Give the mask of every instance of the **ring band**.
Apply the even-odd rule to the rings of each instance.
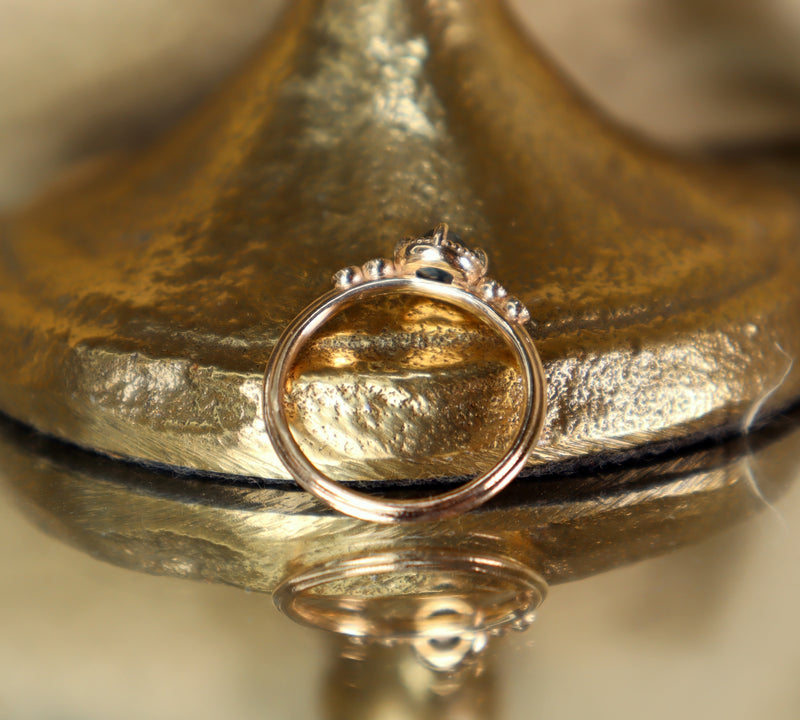
[[[305,308],[288,326],[277,342],[265,372],[263,394],[263,410],[266,428],[278,457],[299,485],[343,513],[368,521],[390,523],[430,520],[456,515],[478,506],[502,490],[522,469],[540,434],[545,414],[545,386],[543,369],[532,339],[523,325],[530,316],[520,301],[507,295],[501,286],[486,277],[487,256],[481,250],[470,250],[451,238],[446,225],[440,225],[428,235],[417,239],[401,241],[396,247],[394,260],[379,259],[340,271],[334,277],[336,289],[322,296]],[[524,406],[519,427],[508,449],[492,468],[457,488],[431,497],[416,499],[391,499],[371,497],[343,486],[320,471],[304,454],[289,428],[284,403],[285,388],[289,373],[301,349],[326,322],[342,310],[368,298],[393,294],[416,295],[449,303],[482,320],[508,343],[519,365],[523,387]]]

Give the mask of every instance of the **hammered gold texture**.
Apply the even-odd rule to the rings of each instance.
[[[375,465],[372,477],[460,476],[487,471],[506,450],[518,428],[524,398],[517,366],[509,348],[488,332],[483,324],[454,307],[422,298],[394,296],[341,312],[305,347],[296,363],[288,396],[293,432],[313,462],[338,480],[363,476],[365,461]]]
[[[800,348],[799,204],[792,175],[775,181],[752,169],[673,159],[608,125],[539,56],[498,3],[479,0],[321,0],[292,3],[260,52],[235,79],[148,151],[72,180],[3,224],[0,253],[0,410],[41,430],[112,455],[207,471],[286,479],[266,434],[259,404],[263,369],[279,332],[300,309],[328,288],[331,272],[391,251],[395,241],[446,220],[470,244],[485,247],[495,276],[527,305],[548,381],[548,413],[541,443],[529,463],[584,459],[749,424],[797,399],[800,378],[792,363]],[[440,308],[409,331],[400,321],[373,338],[341,325],[294,387],[300,433],[350,479],[472,473],[505,441],[519,386],[495,339],[463,317],[445,318]],[[395,363],[412,342],[415,366]],[[337,412],[316,412],[325,398],[336,398]],[[337,366],[358,344],[361,361]],[[371,412],[347,413],[353,402]]]

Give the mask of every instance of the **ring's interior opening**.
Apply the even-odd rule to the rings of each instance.
[[[289,425],[301,449],[321,471],[338,481],[461,479],[489,470],[509,447],[520,423],[525,398],[517,361],[505,340],[483,321],[453,305],[424,297],[397,294],[375,297],[346,309],[328,321],[301,351],[288,377],[284,401]]]

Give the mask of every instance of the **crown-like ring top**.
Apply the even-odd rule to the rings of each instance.
[[[487,276],[488,256],[481,250],[471,250],[450,236],[446,225],[441,225],[424,237],[398,242],[393,259],[380,258],[341,270],[334,275],[335,289],[310,304],[291,322],[277,342],[265,372],[263,394],[263,410],[266,427],[276,453],[297,483],[339,511],[364,520],[387,523],[430,520],[458,514],[481,504],[496,494],[520,472],[538,439],[545,417],[545,387],[543,370],[533,342],[525,327],[529,314],[524,305]],[[318,469],[303,452],[289,427],[284,402],[288,377],[301,349],[329,319],[345,308],[373,297],[388,294],[410,294],[434,299],[454,305],[483,321],[506,341],[518,362],[523,388],[523,404],[520,423],[508,449],[492,468],[458,488],[430,497],[402,500],[371,497],[340,485]]]
[[[488,257],[481,248],[469,249],[454,238],[444,223],[421,238],[401,240],[396,246],[393,259],[379,258],[370,260],[362,265],[343,268],[332,277],[336,288],[344,289],[367,282],[389,277],[415,277],[454,285],[472,292],[493,306],[510,321],[525,324],[531,319],[528,310],[520,300],[508,294],[504,287],[486,275],[488,268]]]

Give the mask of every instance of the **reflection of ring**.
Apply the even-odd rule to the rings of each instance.
[[[423,640],[462,637],[483,633],[500,634],[508,628],[522,630],[532,621],[534,613],[546,596],[547,584],[536,571],[506,556],[469,549],[423,547],[334,558],[300,572],[282,581],[273,594],[274,602],[282,612],[297,622],[324,630],[377,641],[396,639]]]
[[[543,424],[545,407],[544,373],[533,342],[523,325],[529,318],[528,311],[520,301],[508,295],[498,283],[486,277],[487,259],[482,250],[472,251],[449,237],[447,225],[440,225],[426,237],[399,242],[393,260],[378,259],[339,271],[334,277],[336,289],[319,298],[301,312],[290,324],[279,339],[270,359],[264,378],[263,407],[266,426],[276,453],[298,484],[342,512],[366,520],[388,523],[434,519],[457,514],[479,505],[495,495],[519,473],[536,443]],[[492,468],[458,488],[432,497],[405,500],[376,498],[342,487],[314,466],[300,448],[288,425],[284,403],[287,379],[301,348],[332,317],[342,309],[369,298],[392,294],[416,295],[449,303],[482,320],[508,343],[519,365],[524,398],[520,424],[509,448]]]

